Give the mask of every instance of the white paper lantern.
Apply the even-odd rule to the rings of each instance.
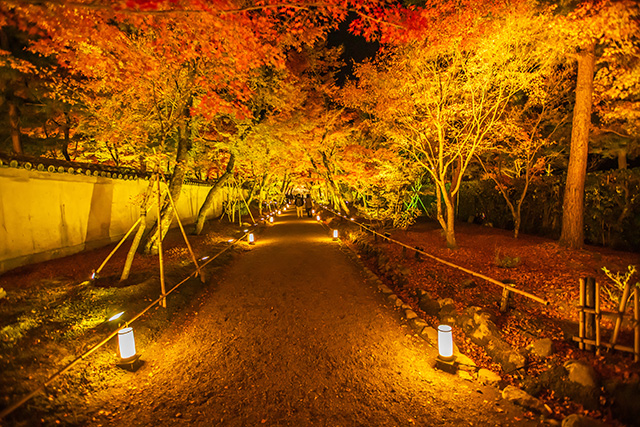
[[[120,356],[122,360],[128,360],[132,359],[136,357],[136,353],[134,336],[132,327],[126,327],[118,332],[118,342],[119,346]]]
[[[448,325],[438,325],[438,345],[439,357],[444,360],[453,360],[453,348],[452,327]]]

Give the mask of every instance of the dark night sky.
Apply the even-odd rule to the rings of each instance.
[[[355,18],[355,14],[350,14],[347,20],[340,24],[338,31],[330,33],[328,39],[328,46],[331,47],[342,45],[344,46],[344,51],[342,57],[346,64],[337,77],[337,85],[342,86],[347,78],[352,77],[353,67],[353,63],[359,63],[366,59],[374,56],[380,45],[376,42],[367,42],[362,36],[355,36],[348,31],[348,27],[351,21]]]

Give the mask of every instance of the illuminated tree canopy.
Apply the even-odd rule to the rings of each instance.
[[[66,1],[38,2],[15,0],[0,4],[0,83],[3,95],[0,110],[6,124],[0,148],[4,151],[170,172],[170,189],[174,200],[179,198],[184,177],[234,183],[250,190],[250,200],[278,199],[295,184],[311,189],[349,212],[347,201],[357,201],[372,218],[393,220],[396,225],[409,225],[420,211],[409,193],[432,190],[438,205],[433,214],[445,231],[447,246],[455,247],[454,218],[461,181],[481,170],[496,181],[511,208],[516,225],[525,191],[511,202],[507,177],[536,175],[545,159],[568,153],[569,139],[592,127],[591,151],[619,159],[621,167],[638,156],[639,75],[638,6],[634,2],[590,1],[570,11],[528,0],[423,1],[416,7],[385,0],[260,1],[242,2],[235,0],[197,1],[190,0]],[[376,58],[357,65],[348,83],[337,85],[341,51],[327,45],[327,37],[346,21],[351,33],[380,43]],[[586,49],[593,49],[595,60],[591,125],[568,120],[574,109],[577,65]],[[168,201],[163,208],[163,223],[168,226],[174,216]],[[152,251],[155,243],[150,238],[145,247]]]

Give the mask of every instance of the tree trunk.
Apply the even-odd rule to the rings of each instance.
[[[627,169],[627,149],[625,148],[622,148],[617,151],[618,156],[618,169],[621,170]]]
[[[187,170],[187,157],[189,149],[189,141],[184,132],[181,132],[178,145],[176,160],[177,160],[169,185],[169,191],[176,207],[180,196],[183,183]],[[174,212],[170,202],[165,200],[161,213],[162,234],[161,238],[164,239],[172,222],[174,216]],[[157,253],[158,246],[157,235],[157,221],[148,234],[144,246],[144,252],[148,254]]]
[[[514,237],[516,240],[519,236],[519,231],[521,223],[521,205],[519,204],[515,213],[514,218]]]
[[[144,234],[146,227],[146,219],[149,200],[153,192],[155,182],[158,177],[156,173],[150,180],[143,200],[140,206],[140,213],[141,221],[127,256],[120,280],[121,281],[128,279],[135,254],[137,251]]]
[[[21,143],[20,126],[20,114],[19,109],[15,100],[8,100],[9,113],[10,131],[13,153],[22,155],[23,151]]]
[[[264,190],[267,183],[270,178],[271,174],[265,172],[263,175],[260,185],[258,193],[258,195],[259,215],[263,215],[263,203],[265,199],[265,195]]]
[[[65,122],[63,125],[63,129],[64,139],[61,150],[64,157],[66,161],[72,161],[68,152],[68,148],[70,141],[70,127],[71,121],[68,113],[64,113],[65,118]]]
[[[233,175],[233,171],[235,160],[235,155],[231,153],[225,172],[221,175],[213,186],[209,191],[199,211],[196,221],[196,226],[194,234],[199,235],[201,234],[206,218],[207,213],[211,210],[215,198],[221,190],[228,179]]]
[[[437,208],[436,213],[436,218],[439,223],[443,229],[444,231],[446,228],[446,223],[444,219],[443,211],[442,206],[442,198],[443,200],[442,194],[443,194],[439,185],[436,183],[435,187],[436,193]]]
[[[446,228],[443,230],[445,231],[446,245],[448,248],[453,249],[457,247],[455,236],[454,226],[455,216],[455,209],[453,201],[453,196],[448,193],[444,193],[444,198],[446,210]]]
[[[595,59],[595,41],[578,54],[578,73],[576,91],[576,97],[573,115],[572,133],[569,162],[564,196],[562,226],[560,241],[562,245],[576,249],[582,248],[584,241],[584,188],[587,164],[589,130],[591,121],[592,96]]]
[[[338,186],[333,179],[331,169],[328,158],[324,152],[320,151],[325,169],[326,167],[325,179],[331,189],[334,196],[334,203],[336,203],[345,211],[346,215],[350,215],[350,210],[341,194]],[[315,168],[318,172],[320,171],[316,168]]]

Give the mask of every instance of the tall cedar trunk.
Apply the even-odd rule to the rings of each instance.
[[[572,133],[569,162],[564,196],[562,226],[560,241],[562,245],[577,249],[582,248],[584,241],[584,191],[587,163],[589,130],[591,121],[592,96],[595,59],[595,42],[578,54],[578,73],[576,91],[576,97],[573,115]]]
[[[176,159],[176,163],[169,185],[169,192],[176,207],[180,196],[183,183],[187,170],[187,160],[190,142],[186,133],[186,129],[182,129],[179,139]],[[174,211],[169,200],[165,200],[161,211],[162,237],[163,240],[172,222],[174,215]],[[144,252],[148,254],[153,253],[157,253],[158,248],[157,235],[157,223],[156,221],[148,234],[144,246]]]
[[[23,154],[20,135],[20,113],[17,104],[13,99],[8,101],[9,112],[10,132],[13,152],[17,154]]]
[[[153,193],[155,182],[158,178],[158,174],[154,174],[150,180],[143,200],[140,205],[140,214],[141,222],[134,238],[126,259],[121,276],[120,281],[128,279],[135,254],[137,251],[146,229],[146,225],[147,211],[150,199]]]
[[[207,213],[211,210],[215,198],[222,189],[227,180],[233,175],[233,171],[235,160],[235,155],[230,152],[230,157],[225,171],[219,178],[209,191],[199,211],[196,221],[196,226],[194,234],[198,235],[201,234],[206,218]]]

